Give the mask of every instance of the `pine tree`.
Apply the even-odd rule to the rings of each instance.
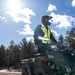
[[[75,28],[72,28],[69,32],[68,30],[65,38],[65,39],[68,45],[69,49],[75,49]]]

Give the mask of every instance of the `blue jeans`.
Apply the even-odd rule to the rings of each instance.
[[[50,49],[50,44],[44,44],[38,47],[38,53],[45,53],[49,51],[50,53],[51,47]]]

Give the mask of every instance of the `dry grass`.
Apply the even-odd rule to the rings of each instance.
[[[21,75],[21,72],[0,72],[0,75]]]

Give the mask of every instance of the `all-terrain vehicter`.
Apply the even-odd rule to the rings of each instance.
[[[55,51],[51,52],[53,53],[48,53],[50,52],[43,54],[38,54],[40,53],[36,54],[35,58],[28,59],[26,60],[25,58],[25,62],[23,64],[22,71],[22,75],[75,75],[75,50],[64,50],[58,51],[59,50]]]

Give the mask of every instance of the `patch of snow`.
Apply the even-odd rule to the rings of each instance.
[[[21,70],[11,69],[10,70],[6,69],[2,69],[1,71],[0,69],[0,72],[21,72]]]
[[[0,72],[10,72],[6,69],[2,69],[1,71],[0,69]]]

